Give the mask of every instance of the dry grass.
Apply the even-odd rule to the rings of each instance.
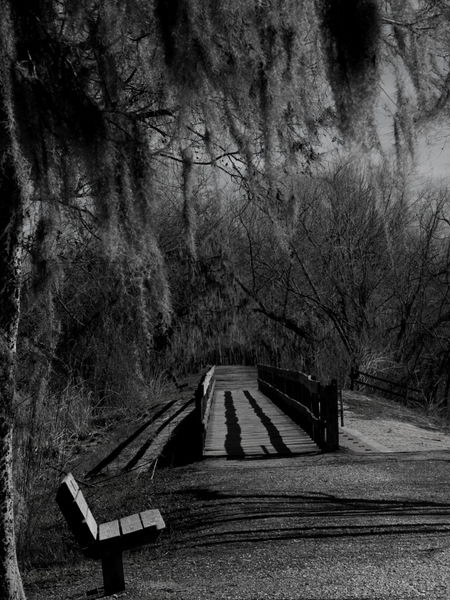
[[[353,392],[349,390],[343,390],[343,396],[344,404],[348,410],[358,413],[359,418],[369,420],[382,418],[396,420],[417,425],[418,427],[435,429],[439,428],[444,430],[448,429],[448,425],[444,419],[435,414],[430,414],[423,405],[415,404],[411,404],[406,406],[400,402],[387,399],[377,395],[364,392]]]
[[[16,504],[15,508],[19,555],[23,567],[42,566],[54,563],[64,563],[79,555],[79,549],[74,546],[54,499],[58,484],[64,474],[72,470],[82,479],[85,473],[139,426],[144,418],[163,403],[173,399],[174,385],[167,382],[164,376],[159,376],[149,387],[146,399],[142,394],[125,402],[104,406],[93,406],[91,396],[79,388],[69,386],[59,398],[54,398],[46,404],[46,409],[36,416],[33,431],[34,438],[30,444],[29,414],[23,401],[23,417],[16,441]],[[128,493],[122,494],[122,477],[119,489],[114,482],[105,488],[108,501],[105,505],[122,509],[122,515],[132,503],[131,499],[137,488],[128,481],[124,488]],[[93,493],[94,504],[101,495]],[[100,489],[98,482],[92,490]],[[103,519],[102,510],[99,515]]]

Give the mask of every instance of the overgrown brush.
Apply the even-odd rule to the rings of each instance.
[[[87,447],[98,438],[107,439],[108,431],[130,420],[171,397],[173,387],[162,372],[150,382],[145,403],[142,395],[123,403],[99,404],[91,392],[81,385],[69,384],[61,393],[49,395],[37,408],[37,397],[30,395],[18,399],[17,411],[20,416],[16,430],[15,442],[16,478],[16,514],[18,549],[22,564],[37,564],[45,555],[48,562],[51,551],[55,553],[54,559],[59,560],[58,553],[62,553],[62,548],[39,548],[32,540],[42,537],[48,518],[47,513],[57,511],[53,496],[56,488],[63,475],[69,471],[74,462],[79,461]]]
[[[53,489],[57,481],[66,470],[70,461],[80,450],[80,444],[92,434],[91,426],[93,409],[91,395],[84,390],[75,387],[68,387],[59,395],[48,394],[44,399],[30,393],[18,399],[17,408],[18,418],[15,433],[15,460],[17,467],[15,480],[17,537],[19,556],[24,564],[31,559],[30,550],[30,542],[34,537],[44,512],[48,510],[48,498],[45,490]]]

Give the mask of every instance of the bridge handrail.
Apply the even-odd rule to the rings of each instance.
[[[197,421],[199,424],[201,439],[201,450],[202,452],[205,444],[207,426],[209,419],[212,400],[215,384],[215,366],[212,366],[205,374],[199,384],[196,391],[195,396],[197,417]]]
[[[338,393],[336,379],[328,385],[323,385],[312,377],[298,371],[282,369],[266,365],[258,365],[258,383],[259,389],[301,425],[322,451],[333,451],[339,449],[338,430]]]

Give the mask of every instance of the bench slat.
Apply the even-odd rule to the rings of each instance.
[[[135,514],[120,519],[120,523],[121,529],[123,535],[128,535],[135,532],[139,531],[143,529],[143,526],[139,514]]]
[[[79,510],[79,513],[82,518],[82,520],[86,518],[86,517],[90,511],[90,510],[84,497],[81,491],[80,490],[75,499],[75,503]]]
[[[82,547],[84,547],[96,541],[98,533],[98,525],[89,508],[86,501],[73,476],[66,476],[60,486],[57,493],[56,500],[69,526],[75,537]]]
[[[91,543],[96,541],[98,533],[98,525],[89,508],[81,490],[79,490],[76,497],[67,507],[67,520],[72,530],[77,535],[76,530],[79,530],[82,539],[84,543]]]
[[[158,509],[150,509],[140,513],[141,518],[144,529],[150,528],[163,529],[165,528],[165,524]]]
[[[99,541],[103,541],[112,539],[120,537],[120,533],[119,520],[109,522],[100,524],[99,527]]]
[[[98,532],[98,525],[89,508],[84,521],[84,525],[89,529],[90,533],[92,536],[92,541],[96,541],[97,540]]]
[[[80,490],[80,489],[77,483],[72,474],[68,474],[63,480],[62,484],[66,485],[68,490],[72,495],[74,499],[77,495],[77,494]]]

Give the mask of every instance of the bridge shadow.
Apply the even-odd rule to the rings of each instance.
[[[242,432],[232,394],[230,391],[225,391],[224,397],[225,413],[227,432],[224,445],[227,455],[239,458],[246,456],[242,447]]]
[[[253,412],[256,430],[252,431],[249,421],[252,413],[246,409],[239,416],[232,390],[223,390],[223,406],[225,413],[225,438],[220,437],[224,434],[218,433],[213,446],[217,448],[223,444],[224,453],[218,454],[226,456],[228,460],[273,458],[310,454],[316,454],[320,451],[310,438],[303,433],[304,437],[300,436],[297,425],[294,431],[285,429],[283,434],[252,393],[247,390],[242,390],[244,396]],[[293,445],[291,449],[282,437],[285,433]],[[292,442],[292,435],[298,435],[302,441],[302,443]],[[253,438],[262,438],[267,443],[253,442]],[[242,409],[242,398],[238,398]],[[243,419],[244,429],[239,419]]]
[[[216,490],[198,488],[179,492],[182,506],[188,500],[188,507],[180,506],[166,512],[167,522],[171,524],[171,543],[191,548],[243,543],[261,543],[279,540],[292,540],[328,538],[340,538],[434,534],[450,534],[450,503],[433,502],[414,500],[352,498],[313,492],[290,495],[275,493],[268,494],[226,493]]]
[[[271,443],[279,455],[290,455],[293,453],[284,442],[282,437],[277,427],[273,424],[271,420],[262,409],[250,392],[245,390],[244,395],[248,400],[253,410],[265,428],[269,437]],[[269,454],[266,448],[262,447],[266,454]]]

